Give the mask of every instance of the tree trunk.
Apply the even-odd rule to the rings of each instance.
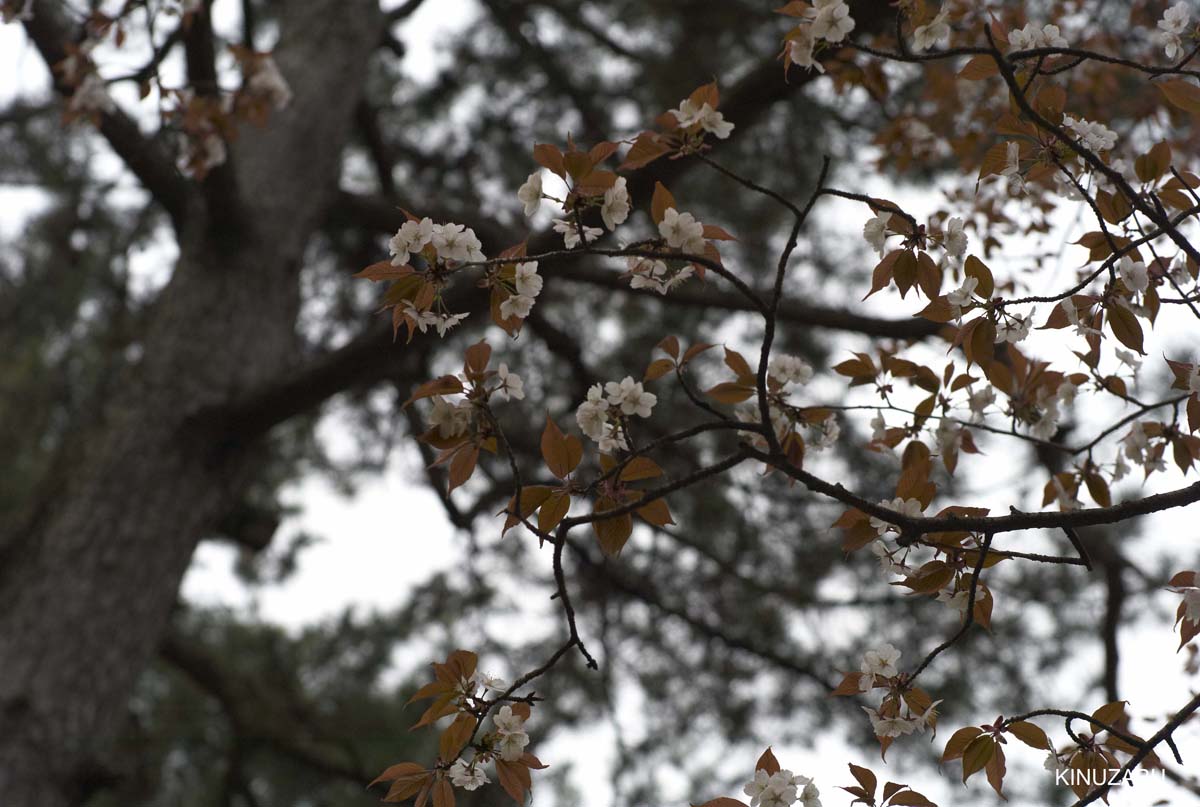
[[[110,774],[106,754],[125,717],[129,696],[160,642],[195,545],[235,498],[255,466],[253,448],[222,443],[217,434],[185,428],[197,411],[221,406],[277,375],[295,357],[295,320],[299,300],[297,272],[308,239],[335,192],[340,158],[370,55],[382,33],[377,4],[366,0],[293,0],[282,14],[282,34],[275,56],[296,97],[264,130],[246,128],[232,151],[231,182],[197,189],[179,233],[180,254],[174,274],[159,300],[144,343],[143,359],[129,370],[95,426],[77,440],[70,463],[45,499],[35,503],[19,534],[7,536],[0,559],[0,799],[6,807],[56,807],[78,803]],[[237,209],[237,230],[226,229],[229,209]],[[239,199],[220,198],[235,186]]]

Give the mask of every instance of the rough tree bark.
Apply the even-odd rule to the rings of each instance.
[[[373,0],[293,0],[286,6],[276,59],[295,92],[294,102],[263,130],[246,129],[233,151],[233,164],[196,189],[173,212],[180,244],[178,265],[156,308],[144,344],[144,359],[121,380],[121,389],[90,432],[79,436],[69,465],[16,531],[0,538],[0,794],[6,807],[53,807],[77,803],[108,775],[105,754],[121,724],[134,683],[160,643],[181,580],[197,542],[229,506],[255,466],[254,451],[185,426],[198,410],[221,406],[281,371],[295,356],[294,328],[299,298],[297,272],[308,237],[336,197],[338,167],[370,55],[380,37],[382,19]],[[57,18],[55,4],[41,3],[28,30],[44,55]]]

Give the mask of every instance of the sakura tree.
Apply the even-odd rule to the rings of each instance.
[[[1125,32],[1091,29],[1082,4],[1068,0],[1025,4],[899,1],[886,24],[859,25],[864,3],[795,0],[776,10],[778,81],[822,82],[834,96],[871,98],[888,112],[857,175],[947,166],[957,181],[909,204],[864,192],[831,157],[812,153],[814,184],[799,189],[786,175],[767,183],[728,166],[721,153],[741,134],[717,81],[681,89],[678,104],[636,130],[534,144],[513,202],[533,224],[521,228],[447,219],[437,201],[403,210],[404,223],[379,240],[380,257],[355,275],[381,285],[396,355],[476,327],[489,329],[460,353],[461,370],[432,375],[408,390],[399,415],[418,425],[431,474],[450,503],[500,479],[504,488],[489,540],[530,542],[550,557],[560,633],[552,652],[508,681],[486,674],[474,649],[460,648],[432,664],[433,678],[410,696],[425,709],[412,726],[437,735],[429,758],[397,761],[371,782],[384,801],[449,807],[465,792],[498,787],[519,804],[529,799],[537,773],[557,760],[538,756],[539,715],[566,663],[603,667],[575,595],[586,582],[579,542],[593,542],[612,565],[647,533],[704,529],[674,518],[671,503],[705,485],[743,485],[837,509],[825,532],[805,539],[837,543],[848,564],[870,554],[893,597],[956,615],[953,631],[927,637],[915,658],[875,635],[827,688],[836,705],[876,738],[881,759],[846,758],[849,773],[785,769],[769,747],[745,776],[744,798],[694,794],[707,807],[812,807],[847,799],[867,805],[932,805],[921,782],[898,784],[883,767],[943,730],[940,758],[966,783],[1004,795],[1007,757],[1027,757],[1060,776],[1080,806],[1100,800],[1142,768],[1157,768],[1196,793],[1175,735],[1200,707],[1200,696],[1180,691],[1177,706],[1148,736],[1134,729],[1138,691],[1084,711],[1049,704],[939,727],[939,712],[954,703],[926,681],[996,619],[1028,608],[1006,576],[1029,565],[1060,567],[1068,579],[1095,571],[1089,528],[1123,529],[1142,516],[1187,508],[1200,499],[1200,483],[1189,480],[1200,454],[1200,365],[1193,335],[1200,302],[1194,116],[1200,115],[1200,32],[1186,3],[1132,2]],[[542,410],[526,406],[537,381],[522,365],[526,329],[555,283],[590,272],[609,287],[744,315],[737,328],[659,333],[651,344],[625,345],[641,360],[609,368],[578,394],[545,389]],[[170,87],[152,65],[140,82],[173,132],[174,181],[218,188],[228,177],[231,144],[289,107],[295,93],[269,52],[230,47],[242,81],[231,91],[215,80]],[[850,215],[861,238],[853,253],[872,257],[842,314],[868,339],[822,367],[779,348],[792,305],[806,302],[799,246],[822,221]],[[92,54],[98,41],[119,39],[142,2],[87,16],[79,43],[55,43],[35,4],[8,1],[5,18],[26,23],[55,67],[69,122],[119,134],[130,123],[113,104]],[[772,243],[743,245],[728,222],[699,212],[752,203],[777,206],[789,225]],[[1200,628],[1200,581],[1182,564],[1154,584],[1178,597],[1179,648],[1194,653]],[[986,483],[1012,445],[1036,450],[1040,507],[1030,508],[1017,492]],[[870,496],[828,458],[850,440],[888,469],[888,496]],[[644,178],[668,163],[711,173],[728,189],[720,199],[689,199],[681,182]],[[1066,277],[1045,256],[1021,257],[1027,244],[1068,230],[1073,216],[1081,228]],[[183,30],[203,23],[212,8],[192,1],[173,10]],[[533,463],[511,425],[515,420],[540,432]],[[586,344],[597,324],[578,318],[573,327]],[[499,228],[512,246],[485,254]],[[696,461],[679,473],[670,460],[684,453]],[[1071,436],[1078,411],[1090,433]],[[1151,642],[1172,642],[1165,623]]]
[[[490,345],[482,341],[467,351],[462,374],[441,376],[417,388],[406,404],[429,398],[427,443],[437,448],[451,490],[468,482],[483,456],[515,463],[504,531],[521,526],[552,554],[566,634],[559,651],[509,685],[479,676],[475,654],[462,650],[435,666],[436,680],[413,697],[434,699],[417,726],[455,715],[433,764],[399,763],[376,780],[392,783],[384,800],[453,804],[453,788],[481,788],[493,761],[500,786],[522,803],[542,762],[526,749],[525,723],[537,701],[525,692],[570,652],[596,665],[571,604],[571,582],[561,559],[571,531],[589,526],[606,554],[617,556],[633,534],[635,518],[659,527],[673,523],[668,498],[679,490],[747,464],[794,481],[797,495],[827,496],[846,507],[836,526],[848,554],[869,548],[893,584],[947,604],[961,615],[960,628],[907,666],[890,643],[865,651],[861,669],[846,673],[833,694],[861,700],[884,756],[899,739],[936,729],[940,700],[917,684],[921,675],[973,628],[989,629],[995,603],[985,574],[1003,562],[1092,566],[1077,529],[1191,504],[1200,498],[1198,483],[1114,502],[1110,487],[1136,470],[1147,479],[1166,470],[1167,455],[1185,476],[1200,456],[1200,363],[1166,358],[1173,389],[1147,400],[1134,394],[1134,375],[1163,304],[1196,310],[1197,253],[1188,235],[1200,183],[1179,151],[1182,113],[1200,113],[1191,60],[1197,50],[1184,3],[1166,10],[1142,51],[1128,58],[1068,42],[1058,25],[947,4],[904,3],[896,32],[854,39],[855,22],[843,0],[795,1],[777,10],[796,25],[783,36],[782,67],[829,72],[839,85],[886,91],[887,69],[927,70],[927,92],[909,103],[941,121],[969,98],[970,136],[921,124],[921,135],[948,143],[963,172],[978,176],[974,195],[957,198],[923,222],[899,205],[829,183],[827,159],[816,186],[800,197],[757,184],[724,167],[717,156],[737,125],[723,116],[716,84],[703,85],[630,140],[616,172],[606,167],[623,142],[538,144],[531,155],[539,167],[516,193],[528,216],[550,201],[564,248],[529,255],[523,242],[487,260],[469,229],[412,215],[390,245],[393,257],[361,272],[366,279],[392,282],[384,305],[408,340],[435,327],[440,336],[467,316],[446,309],[447,293],[464,273],[489,293],[492,322],[515,339],[555,266],[585,254],[623,260],[629,285],[667,295],[686,282],[723,284],[762,319],[752,358],[724,347],[725,379],[703,390],[696,368],[718,345],[665,333],[637,374],[592,386],[574,414],[581,441],[548,416],[540,445],[546,469],[517,468],[492,403],[523,398],[521,378],[506,365],[489,370]],[[935,325],[949,355],[936,365],[902,345],[885,344],[824,369],[867,393],[823,399],[808,391],[817,371],[800,358],[772,351],[794,248],[812,213],[827,198],[853,200],[864,209],[863,237],[880,256],[863,299],[881,293],[926,300],[910,312]],[[956,730],[946,745],[942,762],[960,760],[964,782],[980,771],[1002,796],[1010,739],[1044,754],[1048,768],[1074,771],[1069,783],[1081,806],[1101,798],[1139,765],[1160,765],[1155,749],[1164,744],[1182,761],[1171,734],[1200,707],[1194,696],[1149,739],[1131,734],[1124,700],[1102,705],[1091,714],[1048,707]],[[736,239],[718,224],[701,222],[659,182],[648,200],[631,199],[625,175],[664,158],[699,161],[748,193],[765,195],[792,213],[795,225],[777,258],[773,285],[756,289],[723,260],[717,243]],[[960,468],[960,455],[978,455],[974,432],[989,431],[1065,454],[1068,466],[1045,481],[1042,511],[998,514],[941,493]],[[1027,208],[1047,211],[1082,204],[1094,227],[1078,242],[1090,252],[1075,280],[1050,286],[1035,265],[996,276],[982,259],[1002,244],[994,233]],[[809,469],[810,457],[840,440],[840,418],[870,416],[871,449],[897,455],[895,497],[878,503]],[[1094,116],[1097,88],[1118,78],[1153,84],[1157,142],[1126,142]],[[821,804],[814,780],[782,769],[768,749],[745,791],[752,805]],[[1056,441],[1066,408],[1090,395],[1121,401],[1120,416],[1082,446]],[[728,431],[732,447],[690,475],[667,479],[655,458],[700,434]],[[692,403],[691,424],[653,440],[638,435],[658,400],[648,385],[677,383]],[[877,794],[877,774],[851,762],[855,784],[842,788],[862,804],[931,805],[919,792],[890,782]],[[1200,595],[1193,572],[1180,572],[1169,584],[1184,596],[1177,612],[1184,646],[1200,631]],[[1023,345],[1034,327],[1063,331],[1075,361],[1046,361]],[[1033,529],[1060,530],[1073,554],[1047,555],[1020,550],[1019,533]],[[653,231],[623,226],[637,202],[649,203]],[[1065,716],[1068,739],[1054,743],[1038,722]],[[1068,15],[1067,4],[1056,4],[1045,19]],[[970,251],[969,221],[984,249]],[[1151,10],[1138,8],[1131,18],[1145,25]]]

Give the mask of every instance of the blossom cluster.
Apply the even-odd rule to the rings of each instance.
[[[788,807],[798,802],[804,807],[821,807],[822,803],[819,797],[819,790],[810,777],[795,775],[792,771],[783,769],[770,773],[761,768],[756,770],[754,779],[743,787],[743,791],[751,800],[751,807]]]
[[[468,396],[453,403],[441,395],[431,395],[430,399],[432,406],[428,416],[428,425],[443,440],[451,440],[471,432],[479,410],[474,400]],[[496,382],[495,386],[485,387],[484,391],[489,399],[492,395],[503,401],[525,399],[524,382],[519,375],[510,371],[506,363],[501,363],[494,374],[489,371],[488,376]]]
[[[634,415],[644,418],[649,417],[658,397],[645,391],[641,382],[635,382],[632,377],[627,376],[619,382],[608,382],[604,385],[596,384],[589,389],[586,400],[577,408],[576,419],[582,433],[599,444],[600,450],[607,453],[628,448],[625,420]]]
[[[871,722],[875,735],[880,738],[893,738],[919,732],[936,724],[936,707],[941,701],[934,701],[918,714],[913,712],[906,700],[894,695],[901,677],[897,664],[902,652],[889,643],[885,643],[879,647],[867,650],[863,655],[860,670],[859,687],[861,692],[868,692],[875,688],[886,688],[890,691],[879,708],[863,707]]]
[[[809,434],[805,444],[809,450],[818,451],[831,448],[840,436],[840,426],[835,415],[831,413],[818,420],[806,419],[802,410],[790,404],[788,399],[794,387],[804,387],[814,376],[813,368],[801,358],[787,354],[775,354],[768,363],[768,411],[772,427],[777,439],[782,443],[801,425],[807,426]],[[748,423],[760,423],[760,409],[756,400],[747,400],[738,406],[736,413],[740,421]],[[747,433],[745,438],[761,449],[767,448],[766,440],[761,434]]]
[[[669,111],[681,128],[689,128],[698,125],[701,130],[712,134],[719,139],[725,139],[729,137],[734,127],[733,123],[725,120],[722,113],[716,110],[708,102],[698,103],[690,98],[681,101],[678,107]]]
[[[1052,24],[1046,24],[1040,27],[1033,23],[1027,23],[1023,28],[1012,31],[1008,36],[1009,44],[1012,50],[1018,51],[1042,48],[1069,48],[1069,42],[1062,36],[1059,26]]]
[[[1167,58],[1174,60],[1181,56],[1184,48],[1182,38],[1187,31],[1190,18],[1190,12],[1186,2],[1178,2],[1165,10],[1162,19],[1157,23],[1159,43],[1164,47]]]
[[[625,177],[617,177],[604,192],[599,203],[601,218],[609,230],[614,230],[627,219],[632,207]],[[553,229],[564,237],[564,243],[567,249],[573,249],[581,243],[589,243],[604,234],[602,229],[585,225],[568,218],[553,219]],[[552,198],[545,195],[543,175],[540,171],[530,174],[518,190],[517,197],[522,204],[525,216],[532,216],[537,210],[543,198]]]
[[[525,729],[525,719],[514,713],[511,706],[505,705],[492,717],[495,731],[484,738],[490,741],[490,751],[479,753],[469,762],[460,758],[449,768],[450,784],[468,791],[473,791],[490,782],[483,766],[492,756],[508,762],[513,762],[521,758],[530,739]],[[504,683],[492,683],[491,688],[500,688]]]
[[[822,42],[837,44],[843,41],[856,25],[845,0],[814,0],[813,5],[793,15],[802,17],[806,23],[798,26],[787,35],[787,57],[791,63],[806,69],[815,69],[819,72],[825,72],[823,66],[815,60],[814,54]]]
[[[969,240],[964,230],[964,220],[959,217],[950,217],[941,231],[933,231],[931,237],[941,243],[947,263],[957,263],[965,255]],[[887,249],[887,241],[890,236],[903,235],[902,231],[892,226],[893,216],[892,211],[883,210],[863,224],[863,238],[880,256],[884,255]]]

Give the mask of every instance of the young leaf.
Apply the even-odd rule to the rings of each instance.
[[[676,207],[675,199],[672,195],[661,182],[656,182],[652,198],[651,212],[653,221],[656,225],[662,222],[666,210],[672,208]]]
[[[768,747],[762,754],[758,760],[755,767],[756,771],[760,770],[765,771],[768,775],[772,775],[780,770],[780,766],[770,747]]]

